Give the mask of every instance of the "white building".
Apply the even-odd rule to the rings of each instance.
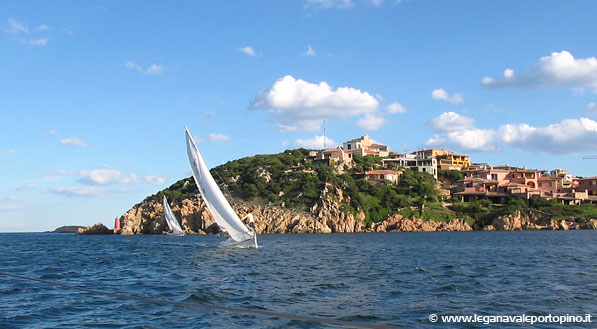
[[[382,164],[385,168],[390,163],[394,164],[399,167],[407,168],[421,172],[425,172],[431,175],[436,179],[438,178],[437,164],[437,160],[435,157],[429,158],[425,158],[420,155],[410,154],[400,154],[391,158],[382,160]]]

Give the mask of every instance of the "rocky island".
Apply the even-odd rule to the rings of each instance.
[[[381,168],[380,157],[353,155],[354,166],[341,168],[316,164],[312,152],[304,148],[271,155],[258,155],[228,162],[211,170],[213,175],[234,208],[241,218],[250,211],[255,217],[258,234],[279,233],[329,233],[503,230],[544,230],[597,229],[597,204],[565,205],[554,200],[507,197],[503,203],[494,203],[488,200],[477,200],[473,202],[460,202],[450,196],[450,189],[461,174],[455,171],[440,171],[437,181],[432,175],[401,167],[391,168],[400,173],[398,181],[381,180],[372,182],[363,173]],[[167,230],[160,198],[165,195],[186,234],[218,234],[219,229],[198,193],[193,178],[186,178],[147,198],[119,217],[121,229],[114,232],[99,224],[79,230],[78,234],[164,234]]]

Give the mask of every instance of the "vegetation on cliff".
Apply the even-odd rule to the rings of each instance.
[[[330,185],[339,190],[343,197],[338,202],[338,207],[341,211],[354,217],[360,217],[365,226],[383,221],[395,214],[408,218],[417,217],[425,221],[448,222],[457,218],[462,219],[472,226],[482,227],[497,217],[510,215],[519,212],[539,211],[557,220],[567,218],[597,218],[597,207],[593,205],[569,206],[543,199],[525,201],[521,199],[511,198],[504,204],[492,204],[488,199],[465,203],[454,200],[441,200],[441,185],[449,186],[462,177],[462,173],[454,170],[439,170],[439,183],[431,175],[403,168],[392,168],[403,172],[397,184],[374,184],[364,179],[363,171],[380,168],[382,158],[370,156],[362,157],[355,154],[353,159],[355,164],[352,168],[345,167],[344,173],[340,174],[333,168],[328,166],[315,166],[309,154],[310,150],[300,148],[270,155],[256,155],[228,162],[211,170],[213,176],[225,194],[236,199],[257,204],[272,204],[283,208],[304,211],[310,209],[321,200],[326,186]],[[159,192],[143,201],[160,203],[164,194],[172,204],[180,204],[182,200],[195,198],[198,190],[192,178],[186,178]]]

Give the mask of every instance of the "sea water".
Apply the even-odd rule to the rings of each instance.
[[[597,230],[575,231],[462,232],[342,234],[261,235],[259,249],[225,249],[217,247],[219,241],[216,236],[82,236],[52,233],[0,234],[0,271],[97,290],[158,300],[214,305],[406,328],[485,328],[484,323],[450,324],[429,321],[430,315],[525,315],[529,316],[597,314]],[[95,294],[0,275],[0,328],[325,328],[338,326],[319,323],[165,305],[159,305]],[[534,327],[527,323],[492,323],[491,327]],[[559,323],[544,323],[533,326],[539,328],[563,328]],[[570,328],[596,326],[594,318],[592,323],[563,325]]]

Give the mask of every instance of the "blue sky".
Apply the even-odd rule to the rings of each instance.
[[[597,176],[597,160],[582,160],[584,156],[597,154],[597,26],[594,21],[596,1],[551,1],[300,0],[294,1],[0,1],[0,108],[2,119],[0,138],[0,232],[51,230],[62,225],[90,225],[102,220],[107,225],[138,202],[190,174],[182,126],[188,125],[210,167],[248,155],[280,152],[297,146],[322,147],[322,122],[325,118],[328,144],[337,144],[367,134],[397,153],[437,147],[471,155],[473,161],[546,169],[563,168],[578,176]]]

